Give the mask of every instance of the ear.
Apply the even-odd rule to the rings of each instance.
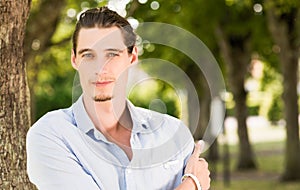
[[[138,51],[136,46],[135,45],[131,54],[130,63],[133,64],[137,63],[138,61]]]
[[[76,62],[76,56],[73,48],[71,51],[71,61],[72,67],[76,70],[78,70],[78,64]]]

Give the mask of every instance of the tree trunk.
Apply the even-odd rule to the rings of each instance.
[[[286,161],[285,165],[285,169],[284,173],[282,177],[283,180],[300,180],[300,151],[299,136],[298,113],[298,107],[297,98],[298,100],[297,91],[297,83],[298,61],[298,57],[293,56],[293,57],[289,59],[283,55],[281,59],[285,60],[285,64],[282,69],[283,73],[284,81],[284,90],[283,99],[285,107],[286,131],[286,144],[285,161]]]
[[[29,182],[26,171],[26,161],[25,140],[27,131],[30,125],[29,94],[26,78],[25,64],[24,59],[23,46],[25,27],[30,8],[31,0],[0,0],[0,7],[0,70],[1,74],[0,83],[0,102],[1,106],[0,113],[0,158],[1,172],[0,189],[34,189],[34,186]]]
[[[196,112],[195,107],[195,102],[190,101],[194,98],[190,98],[191,95],[188,91],[188,101],[189,123],[193,128],[196,124],[197,126],[196,130],[192,132],[194,132],[193,136],[196,141],[201,139],[205,140],[209,140],[213,138],[212,134],[209,134],[211,128],[208,128],[209,122],[210,116],[211,118],[210,111],[212,98],[210,96],[210,90],[208,86],[207,82],[204,77],[200,71],[197,72],[197,68],[189,67],[186,71],[189,76],[193,82],[198,94],[198,96],[200,107],[200,111],[199,118],[195,119]],[[215,180],[217,172],[216,164],[219,159],[219,151],[218,147],[217,136],[214,142],[207,142],[210,146],[206,155],[208,161],[212,164],[210,166],[211,174],[211,178]],[[204,139],[203,138],[205,133],[208,133],[208,139]]]
[[[189,77],[193,83],[198,95],[198,98],[200,106],[200,111],[199,116],[195,109],[195,103],[197,102],[192,102],[190,101],[194,99],[194,97],[189,97],[193,95],[188,92],[188,105],[189,119],[189,123],[190,127],[197,127],[195,131],[191,131],[193,132],[193,136],[195,140],[199,140],[203,138],[204,133],[207,128],[208,123],[210,115],[209,114],[210,102],[211,100],[208,86],[206,81],[200,70],[199,70],[196,66],[192,65],[188,67],[187,68],[186,72]],[[197,118],[195,120],[195,117],[199,117]]]
[[[246,103],[246,99],[247,93],[244,88],[245,77],[247,72],[248,64],[250,61],[251,56],[248,41],[249,43],[249,36],[241,36],[225,35],[220,26],[216,27],[216,35],[218,40],[221,53],[226,64],[228,69],[228,76],[229,80],[230,88],[233,94],[235,102],[235,116],[237,119],[238,126],[239,148],[239,155],[237,167],[239,169],[251,169],[256,168],[255,160],[253,152],[249,140],[248,132],[247,128],[246,121],[248,115]]]
[[[284,80],[283,82],[284,88],[283,99],[285,107],[286,133],[286,141],[285,164],[285,170],[283,174],[282,179],[287,181],[292,180],[300,180],[300,144],[299,139],[298,108],[298,97],[297,93],[298,73],[298,56],[299,58],[298,50],[300,46],[299,44],[296,44],[300,36],[298,36],[296,22],[299,21],[295,18],[299,11],[295,9],[290,9],[292,10],[284,15],[275,15],[275,7],[270,7],[267,11],[267,16],[269,28],[271,34],[273,38],[275,43],[280,47],[279,58],[281,65]]]
[[[247,128],[246,121],[248,115],[246,103],[246,98],[247,94],[244,88],[244,76],[239,76],[237,69],[234,70],[236,71],[231,74],[231,80],[233,80],[237,82],[237,84],[232,84],[236,86],[234,87],[233,88],[233,92],[235,103],[235,110],[234,108],[236,119],[237,117],[238,129],[238,136],[240,144],[239,147],[239,156],[237,168],[240,169],[251,169],[256,168],[256,165],[255,165],[253,152],[249,141],[249,137]],[[240,56],[236,56],[237,64],[241,63],[240,61],[243,61],[243,56],[239,55]],[[240,57],[239,62],[237,57]],[[242,73],[244,72],[239,71]]]

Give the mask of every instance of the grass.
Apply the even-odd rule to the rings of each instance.
[[[258,181],[248,180],[245,180],[241,181],[232,181],[232,183],[228,186],[227,187],[222,184],[221,182],[217,182],[213,183],[210,189],[213,190],[258,190],[283,190],[299,190],[300,188],[300,184],[295,182],[285,183],[280,183],[276,181]]]
[[[223,175],[223,171],[224,165],[220,162],[215,165],[210,164],[211,171],[215,169],[216,177],[212,181],[210,190],[251,190],[255,189],[260,190],[300,190],[300,181],[296,182],[280,182],[280,177],[283,172],[284,166],[284,142],[270,142],[268,143],[258,143],[253,145],[254,151],[256,156],[256,160],[258,168],[257,170],[243,171],[243,172],[235,170],[238,147],[236,145],[232,145],[229,147],[230,157],[230,181],[229,185],[225,185]],[[223,151],[222,145],[220,145],[220,150],[221,156]]]

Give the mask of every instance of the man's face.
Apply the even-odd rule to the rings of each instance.
[[[112,27],[110,28],[82,28],[79,33],[78,37],[76,57],[73,51],[71,59],[73,66],[79,72],[80,80],[84,95],[94,99],[96,101],[104,101],[111,100],[116,95],[125,95],[127,79],[127,70],[130,65],[137,60],[136,48],[131,55],[127,52],[127,48],[124,43],[123,37],[120,29],[116,27]]]

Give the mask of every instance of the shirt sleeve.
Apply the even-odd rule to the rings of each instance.
[[[48,128],[43,126],[37,126],[31,128],[27,134],[26,144],[27,154],[27,170],[30,181],[36,185],[38,189],[43,190],[64,190],[73,189],[71,190],[82,189],[97,190],[101,189],[87,171],[85,171],[76,157],[72,152],[66,145],[61,138],[56,135],[53,131],[49,130],[41,130],[41,128]]]
[[[183,127],[190,132],[188,132],[190,136],[190,137],[188,141],[187,145],[184,151],[184,155],[186,155],[184,161],[184,165],[182,175],[183,177],[185,169],[188,161],[194,150],[195,146],[195,142],[193,137],[189,130],[189,128],[185,125],[184,125],[182,121],[182,127]]]

